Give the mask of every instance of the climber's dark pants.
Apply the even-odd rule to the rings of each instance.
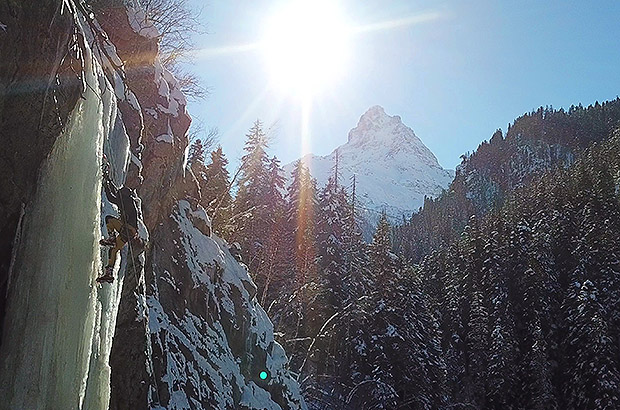
[[[105,219],[106,221],[106,226],[109,236],[114,236],[114,231],[118,232],[115,241],[115,245],[109,250],[107,267],[113,267],[118,253],[128,241],[136,236],[137,232],[135,228],[119,219],[108,215]]]

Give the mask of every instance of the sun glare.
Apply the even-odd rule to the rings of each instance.
[[[261,44],[269,71],[272,77],[272,82],[286,92],[306,96],[317,92],[324,88],[344,74],[348,50],[348,38],[350,30],[333,2],[323,1],[295,1],[289,3],[265,23],[265,33]]]

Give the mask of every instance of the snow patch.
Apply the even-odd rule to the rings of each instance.
[[[156,140],[159,142],[163,142],[171,144],[173,144],[174,140],[173,136],[171,134],[165,133],[167,134],[162,134],[156,137]]]
[[[146,15],[144,11],[139,7],[127,7],[127,11],[129,22],[133,30],[138,34],[144,37],[152,39],[156,39],[160,36],[159,32],[155,26],[148,20]]]

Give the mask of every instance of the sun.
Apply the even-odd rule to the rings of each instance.
[[[333,1],[299,1],[291,1],[265,22],[265,31],[261,45],[266,63],[274,84],[286,92],[306,96],[313,95],[331,85],[345,73],[347,57],[349,48],[348,39],[350,32],[348,25]]]

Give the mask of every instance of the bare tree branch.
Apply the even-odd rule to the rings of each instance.
[[[206,28],[199,19],[203,9],[198,10],[194,9],[188,0],[136,0],[144,8],[146,17],[158,30],[160,34],[160,58],[164,66],[173,73],[179,82],[180,89],[188,98],[196,100],[206,98],[209,93],[208,88],[204,86],[196,75],[181,68],[180,62],[188,62],[187,57],[194,47],[194,37],[199,34],[205,34]]]

